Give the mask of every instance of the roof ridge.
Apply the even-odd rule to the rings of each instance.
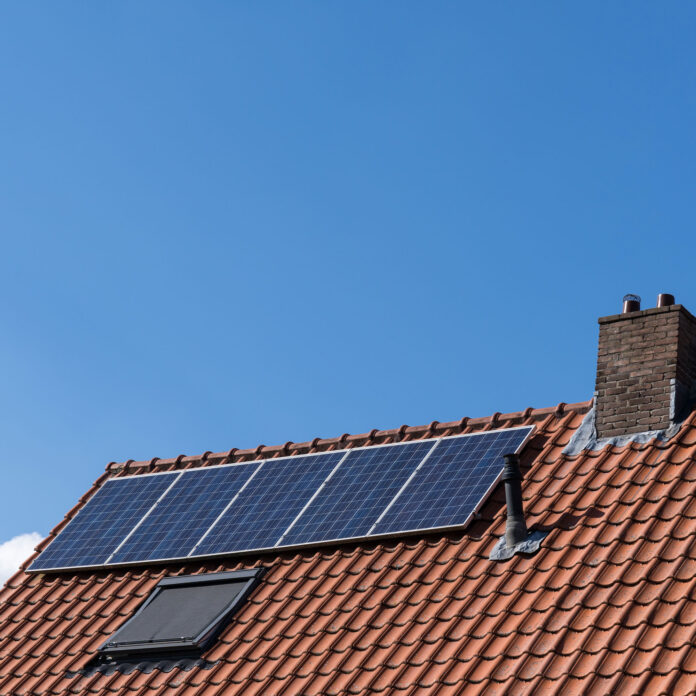
[[[395,428],[381,430],[377,429],[358,434],[345,433],[341,436],[329,438],[317,438],[297,443],[288,441],[281,445],[261,445],[244,449],[232,448],[226,451],[214,453],[209,450],[199,455],[180,455],[169,458],[154,457],[150,459],[138,461],[131,459],[121,462],[111,461],[105,469],[110,474],[121,472],[131,473],[135,470],[151,470],[174,466],[185,467],[192,464],[201,464],[206,465],[237,461],[289,456],[295,454],[336,449],[353,446],[364,446],[368,444],[384,444],[385,442],[418,439],[428,434],[441,435],[449,431],[460,433],[465,431],[472,432],[487,429],[501,429],[509,426],[510,422],[536,420],[540,420],[551,415],[559,417],[569,412],[586,413],[591,406],[592,400],[568,404],[563,401],[552,407],[538,408],[528,407],[521,411],[506,413],[497,412],[489,416],[476,418],[464,417],[458,420],[442,423],[435,420],[426,425],[411,426],[405,425]]]

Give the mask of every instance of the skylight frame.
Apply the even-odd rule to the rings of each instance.
[[[265,566],[252,569],[193,575],[166,577],[161,580],[138,610],[111,635],[98,649],[99,654],[106,659],[117,659],[134,655],[138,657],[157,657],[163,654],[194,653],[202,654],[229,623],[230,619],[259,583],[265,571]],[[119,642],[112,640],[129,625],[136,621],[162,592],[171,587],[198,587],[223,583],[236,583],[246,581],[241,589],[216,617],[192,638],[173,641],[137,641]]]

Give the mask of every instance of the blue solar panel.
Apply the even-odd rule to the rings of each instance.
[[[531,432],[531,428],[519,428],[444,439],[439,442],[400,496],[395,500],[373,531],[374,534],[380,534],[459,525],[465,524],[473,513],[490,487],[496,482],[502,470],[502,454],[517,451]]]
[[[31,565],[31,571],[185,558],[359,537],[465,525],[502,472],[502,454],[519,451],[534,428],[527,427],[421,441],[189,470],[184,472],[109,479]]]
[[[338,452],[265,461],[257,474],[225,514],[196,549],[196,555],[202,555],[241,550],[273,547],[346,452]]]
[[[188,555],[215,520],[259,466],[259,462],[244,464],[185,471],[163,499],[111,559],[109,563],[118,563],[184,557]]]
[[[78,513],[31,565],[30,570],[98,565],[104,564],[113,551],[173,482],[177,474],[160,475],[110,479],[95,493]]]
[[[325,540],[347,538],[366,535],[386,507],[434,444],[432,440],[404,444],[360,449],[351,451],[336,473],[327,483],[283,540],[284,545],[300,544]]]

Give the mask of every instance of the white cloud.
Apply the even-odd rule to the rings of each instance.
[[[42,535],[36,532],[21,534],[1,544],[0,545],[0,586],[4,583],[32,553],[36,545],[43,539]]]

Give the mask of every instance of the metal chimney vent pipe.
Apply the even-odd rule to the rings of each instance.
[[[640,296],[633,294],[628,294],[623,297],[623,306],[622,313],[624,314],[633,312],[640,311],[641,305],[641,300]]]
[[[528,532],[524,516],[521,486],[522,475],[519,467],[518,456],[514,454],[503,454],[505,463],[501,480],[504,482],[507,508],[507,519],[505,535],[506,546],[510,548],[526,540],[528,536]]]
[[[666,293],[659,293],[657,300],[657,308],[662,307],[671,306],[675,304],[675,300],[674,295]]]

